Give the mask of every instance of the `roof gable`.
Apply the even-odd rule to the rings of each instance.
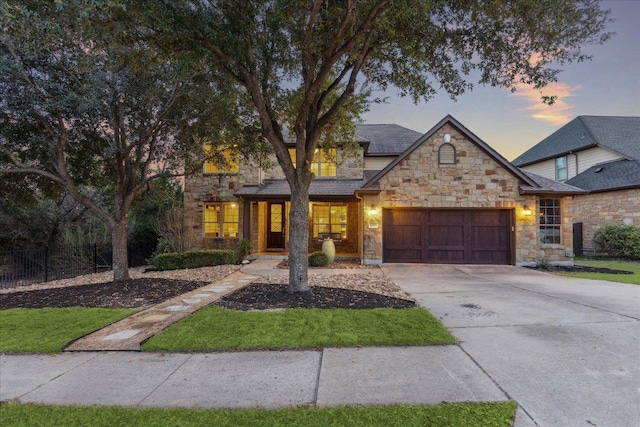
[[[508,171],[522,182],[532,187],[538,187],[538,184],[532,179],[514,166],[487,144],[465,127],[458,121],[449,114],[430,130],[419,138],[392,162],[384,169],[371,178],[363,185],[363,189],[372,189],[376,188],[378,181],[425,142],[429,140],[433,135],[445,125],[448,124],[453,127],[497,163]]]
[[[512,163],[519,167],[578,151],[597,146],[605,147],[618,153],[628,159],[640,159],[640,117],[602,116],[579,116],[571,121],[515,159]]]

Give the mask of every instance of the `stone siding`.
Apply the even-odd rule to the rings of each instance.
[[[200,173],[185,177],[184,198],[184,225],[190,240],[189,249],[219,249],[235,247],[239,239],[244,238],[241,227],[238,238],[213,238],[204,236],[204,225],[203,212],[205,203],[212,202],[241,202],[234,194],[245,185],[254,185],[259,183],[261,179],[284,179],[284,175],[274,156],[271,160],[271,167],[267,170],[261,170],[252,165],[251,161],[240,157],[239,174],[208,174]],[[253,252],[262,252],[266,250],[266,241],[264,236],[266,228],[266,203],[252,204],[251,213],[251,227],[250,236]],[[363,178],[363,152],[361,148],[355,156],[342,157],[342,153],[338,152],[339,160],[336,173],[338,178],[351,179]],[[351,240],[340,249],[357,252],[357,240]],[[239,225],[243,224],[244,209],[240,209]],[[288,243],[288,226],[286,239]],[[316,248],[314,243],[311,247]]]
[[[382,261],[382,208],[410,207],[417,208],[495,208],[515,210],[515,264],[533,264],[542,259],[557,262],[572,261],[565,255],[569,249],[563,245],[540,245],[538,240],[537,207],[537,196],[519,195],[519,180],[451,126],[445,125],[429,139],[399,163],[380,180],[380,195],[365,197],[364,256],[367,263],[378,263]],[[451,134],[451,142],[456,150],[456,164],[438,165],[438,151],[445,133]],[[564,214],[563,242],[572,242],[571,218]],[[523,209],[525,205],[531,208],[533,214],[525,217]],[[369,209],[376,206],[376,215],[372,216]],[[368,226],[373,221],[374,228]]]
[[[624,224],[640,226],[640,188],[631,189],[596,193],[574,196],[572,206],[573,216],[576,222],[583,222],[583,246],[587,251],[594,248],[592,240],[596,231],[600,228],[609,224]]]

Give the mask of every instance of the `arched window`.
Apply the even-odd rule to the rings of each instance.
[[[456,152],[455,148],[452,144],[448,143],[444,143],[439,147],[438,154],[438,164],[456,164]]]

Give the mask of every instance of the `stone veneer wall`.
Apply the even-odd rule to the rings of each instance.
[[[259,169],[242,157],[240,161],[239,174],[205,174],[201,173],[185,177],[184,200],[184,226],[189,236],[189,249],[216,249],[233,248],[242,236],[242,226],[238,238],[210,238],[204,237],[203,211],[205,202],[241,202],[233,195],[244,185],[254,185],[259,183],[260,178],[267,179],[284,179],[284,175],[274,156],[272,160],[272,167],[266,171],[262,171],[262,178]],[[260,235],[260,230],[265,230],[266,224],[266,204],[260,202],[260,207],[254,206],[252,211],[251,240],[253,252],[261,252],[267,249],[264,237]],[[363,151],[359,149],[359,155],[352,157],[341,158],[337,170],[337,178],[353,179],[362,178]],[[240,209],[240,224],[242,224],[244,210]]]
[[[572,218],[564,212],[563,245],[540,245],[538,239],[537,208],[537,197],[532,195],[519,195],[518,179],[491,158],[451,126],[445,125],[380,180],[381,194],[374,196],[365,196],[364,255],[365,263],[382,263],[382,208],[409,207],[432,208],[502,208],[515,209],[516,216],[515,243],[515,260],[518,265],[533,264],[542,259],[554,262],[571,262],[565,255],[572,245]],[[456,165],[438,165],[438,151],[445,133],[449,133],[456,152]],[[533,215],[524,216],[523,208],[526,204],[532,209]],[[370,206],[375,206],[377,211],[375,217],[370,214]],[[377,228],[370,228],[369,223],[373,220],[378,223]],[[570,199],[564,198],[563,204],[570,203]]]
[[[595,248],[592,242],[594,234],[599,228],[609,224],[626,224],[640,226],[640,188],[605,192],[574,196],[572,206],[573,216],[576,222],[583,222],[583,247],[587,249]]]

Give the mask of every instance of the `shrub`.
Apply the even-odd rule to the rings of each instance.
[[[326,254],[322,252],[313,252],[308,258],[308,265],[312,267],[317,267],[326,266],[329,262],[329,260]]]
[[[199,251],[193,251],[181,253],[171,253],[159,254],[154,257],[155,268],[161,271],[178,269],[195,268],[227,264],[236,264],[238,260],[236,252],[232,250],[203,250]]]
[[[241,239],[238,243],[238,244],[235,251],[238,262],[239,262],[246,258],[246,256],[250,254],[251,252],[251,245],[248,239]]]
[[[640,259],[640,227],[631,225],[610,224],[598,230],[595,234],[592,242],[609,255],[613,257],[619,257],[633,259]]]

